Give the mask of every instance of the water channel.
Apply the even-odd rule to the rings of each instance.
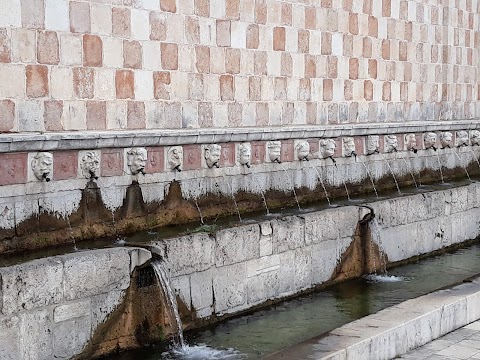
[[[191,345],[180,353],[166,352],[165,343],[154,346],[113,356],[109,360],[205,359],[258,359],[326,332],[359,318],[404,301],[459,282],[480,272],[480,243],[469,247],[445,254],[429,258],[410,264],[391,269],[387,276],[368,276],[328,287],[322,291],[278,304],[267,309],[229,320],[201,331],[186,334],[186,342]]]

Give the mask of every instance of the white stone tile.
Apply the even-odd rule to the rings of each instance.
[[[467,329],[475,330],[479,330],[480,332],[480,321],[476,321],[464,327]]]
[[[109,101],[106,106],[107,110],[107,125],[108,129],[125,129],[127,126],[126,115],[127,111],[126,110],[127,106],[125,101]]]
[[[61,63],[65,65],[82,65],[82,37],[79,35],[69,33],[65,33],[60,35],[60,45]]]
[[[69,1],[65,0],[45,0],[45,30],[69,31],[70,27],[69,18]],[[0,14],[0,19],[2,16]]]
[[[86,110],[84,101],[64,101],[64,108],[62,116],[62,123],[65,130],[86,130]]]
[[[132,38],[136,40],[148,40],[150,35],[149,20],[149,12],[144,10],[131,9],[131,26]]]
[[[14,62],[31,63],[36,62],[36,33],[34,30],[24,29],[12,29],[12,58]]]
[[[153,72],[144,70],[135,70],[135,96],[137,100],[153,100]]]
[[[90,12],[91,16],[91,29],[92,33],[96,34],[105,35],[110,35],[112,32],[112,18],[111,7],[102,4],[98,4],[92,3]]]
[[[246,48],[246,33],[247,25],[249,24],[242,22],[232,22],[231,27],[231,46],[235,48]]]
[[[3,64],[0,67],[0,82],[3,86],[0,86],[0,98],[21,98],[25,97],[25,70],[23,66],[19,65],[11,65]]]
[[[20,0],[0,0],[0,26],[3,27],[12,26],[21,27],[21,4]]]
[[[103,44],[103,62],[105,67],[123,68],[123,44],[122,39],[116,38],[105,38]]]
[[[70,68],[64,67],[52,67],[50,70],[50,93],[52,98],[63,99],[69,99],[73,98],[73,76]]]
[[[44,123],[43,118],[43,109],[42,102],[38,101],[30,100],[24,101],[17,101],[16,107],[18,122],[18,131],[38,131],[42,132],[45,131]]]
[[[437,354],[443,356],[451,357],[451,359],[467,359],[472,356],[477,354],[480,350],[471,347],[463,346],[461,344],[455,344],[445,349],[438,352]]]
[[[103,99],[114,99],[116,95],[115,92],[115,70],[106,68],[100,68],[96,70],[95,81],[95,86],[94,91],[96,98]]]
[[[160,42],[154,41],[146,41],[142,43],[143,55],[143,68],[146,70],[161,70]]]

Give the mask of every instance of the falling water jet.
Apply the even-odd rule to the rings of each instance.
[[[168,303],[173,314],[174,315],[172,320],[175,320],[175,324],[177,329],[177,334],[178,342],[176,345],[184,349],[186,345],[184,340],[183,331],[183,327],[179,313],[177,304],[176,297],[170,284],[171,284],[167,272],[164,267],[161,261],[153,261],[151,264],[155,272],[157,279],[161,286]]]
[[[226,176],[223,172],[222,176],[225,183],[229,189],[231,194],[232,200],[233,200],[236,211],[237,214],[240,222],[242,222],[241,214],[240,214],[237,202],[236,201],[235,196],[233,190],[233,186],[231,186],[228,182],[226,178]]]
[[[259,189],[261,194],[264,205],[266,210],[266,214],[269,215],[270,215],[270,212],[267,203],[264,190],[260,187]],[[259,183],[257,174],[252,170],[252,174],[254,182],[258,184]]]
[[[364,161],[361,161],[362,165],[363,165],[370,180],[374,191],[377,198],[379,197],[374,182],[373,178],[369,170]]]
[[[469,148],[472,155],[472,156],[476,162],[480,169],[480,163],[473,149],[474,148],[470,146]]]
[[[342,178],[342,182],[344,186],[346,193],[348,201],[352,201],[351,200],[347,186],[344,178]],[[333,164],[335,165],[335,169],[339,170],[338,169],[336,162]],[[334,179],[335,177],[335,172],[334,174]]]
[[[386,158],[384,154],[382,154],[384,162],[386,163],[393,178],[398,192],[401,196],[402,194],[402,193],[400,189],[395,175],[392,168],[391,168],[390,164]]]
[[[326,199],[330,207],[331,204],[326,188],[322,178],[318,170],[315,166],[314,167],[310,161],[310,167],[314,169],[317,175],[317,177],[319,180],[325,194]]]
[[[467,169],[465,165],[464,165],[462,160],[457,151],[458,150],[454,148],[453,151],[456,156],[459,160],[461,168],[462,166],[466,174],[468,179],[470,180],[468,181],[472,181]]]
[[[444,179],[442,168],[442,163],[441,165],[440,157],[438,152],[435,151],[437,151],[436,148],[432,147],[436,153],[436,155],[439,167],[440,177],[441,175],[441,180],[442,184],[445,184]]]
[[[407,168],[407,169],[409,172],[411,176],[413,181],[416,188],[418,189],[418,185],[414,176],[412,169],[410,165],[407,161],[405,157],[403,157],[403,159]]]
[[[295,188],[295,185],[292,179],[293,178],[290,178],[290,182],[293,193],[294,194],[295,200],[297,204],[298,209],[301,210],[301,209],[297,195]],[[288,173],[283,163],[279,162],[278,162],[281,166],[281,167],[284,172],[286,177],[289,178]]]
[[[73,233],[73,229],[69,218],[67,210],[66,204],[64,201],[63,205],[65,210],[64,214],[69,230],[70,237],[73,243],[73,249],[74,251],[78,251],[78,249],[76,245],[76,241]]]
[[[196,206],[200,219],[201,224],[204,225],[205,223],[204,224],[204,219],[199,205],[196,196],[194,199],[194,202]]]

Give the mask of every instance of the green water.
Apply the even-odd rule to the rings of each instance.
[[[229,320],[201,332],[186,334],[187,342],[192,346],[203,344],[216,349],[236,349],[248,359],[257,359],[331,330],[359,318],[414,297],[460,282],[466,278],[480,273],[480,243],[448,254],[434,257],[393,269],[388,273],[388,277],[381,277],[382,282],[376,282],[362,278],[335,285],[317,293],[286,302],[252,314]],[[125,360],[188,359],[235,359],[242,358],[233,356],[228,352],[217,357],[207,351],[199,352],[192,356],[188,354],[174,355],[164,353],[166,347],[159,345],[114,356],[108,359]]]

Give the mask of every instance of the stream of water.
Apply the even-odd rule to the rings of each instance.
[[[122,360],[199,359],[220,359],[224,360],[243,359],[257,359],[331,330],[359,318],[404,301],[461,281],[480,272],[480,243],[455,252],[430,258],[393,269],[386,275],[371,275],[332,286],[311,295],[280,303],[265,310],[258,311],[251,314],[226,321],[201,332],[186,334],[186,342],[191,345],[181,349],[167,351],[164,343],[158,345],[117,355],[108,359]]]

